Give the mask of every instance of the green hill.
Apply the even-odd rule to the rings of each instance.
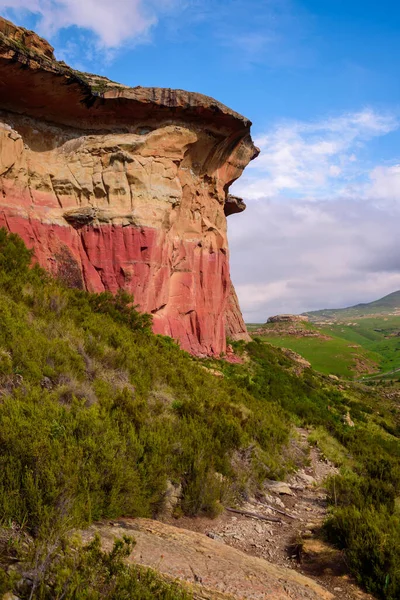
[[[318,327],[311,323],[298,323],[294,324],[276,323],[268,323],[263,325],[249,327],[250,332],[255,328],[259,330],[258,336],[262,339],[275,346],[289,349],[299,354],[311,363],[312,367],[319,372],[349,379],[376,373],[381,367],[383,360],[382,356],[375,349],[373,345],[364,345],[360,339],[347,338],[341,334],[342,328],[325,326],[324,328]]]
[[[350,307],[338,309],[325,309],[303,313],[313,321],[330,320],[340,320],[348,318],[359,317],[375,314],[391,314],[397,311],[400,313],[400,291],[396,291],[376,301],[368,303],[362,303]]]
[[[322,321],[318,323],[307,323],[297,324],[295,328],[291,325],[273,323],[261,325],[253,325],[249,327],[250,332],[257,331],[257,335],[262,339],[275,346],[282,348],[287,348],[299,354],[309,361],[314,369],[325,374],[330,374],[349,379],[379,375],[400,378],[400,343],[400,315],[366,316],[360,317],[354,316],[350,319]]]
[[[359,345],[366,351],[374,353],[377,357],[377,362],[379,366],[379,372],[383,373],[392,371],[400,368],[400,316],[393,316],[388,314],[379,316],[366,316],[352,319],[350,323],[346,321],[342,322],[338,321],[328,325],[323,328],[328,334],[337,336],[350,343]]]
[[[327,309],[305,313],[315,325],[319,326],[328,335],[360,346],[364,351],[369,352],[377,364],[379,373],[391,373],[400,369],[400,291],[396,291],[375,301],[342,309]],[[319,364],[312,361],[312,364],[319,368]],[[336,362],[332,356],[332,365]]]
[[[400,528],[396,499],[400,494],[400,415],[397,400],[370,387],[332,381],[308,368],[301,368],[281,350],[261,340],[233,344],[236,352],[244,358],[241,365],[215,359],[199,360],[182,351],[171,339],[151,334],[150,317],[137,312],[129,295],[94,294],[67,288],[36,267],[30,268],[31,256],[21,239],[0,229],[0,597],[12,592],[22,600],[100,600],[188,600],[193,595],[138,566],[127,566],[123,560],[135,541],[122,539],[110,553],[102,552],[97,540],[83,548],[72,534],[95,520],[139,516],[156,517],[162,515],[168,481],[180,486],[181,494],[174,514],[212,516],[262,490],[265,479],[279,479],[299,465],[293,437],[293,425],[316,428],[313,439],[333,461],[338,454],[346,458],[346,469],[328,484],[331,509],[325,530],[330,539],[343,548],[352,571],[371,593],[387,600],[400,598]]]

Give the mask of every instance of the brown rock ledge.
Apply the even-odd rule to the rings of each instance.
[[[160,522],[146,519],[122,519],[109,523],[95,524],[83,533],[83,541],[90,541],[96,532],[100,534],[104,549],[110,550],[115,539],[126,535],[134,537],[137,543],[128,560],[151,568],[173,579],[178,579],[189,583],[197,600],[332,600],[334,596],[310,579],[290,569],[274,565],[265,560],[248,555],[202,534],[164,524]]]

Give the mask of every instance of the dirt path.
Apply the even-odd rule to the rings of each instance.
[[[284,484],[267,482],[264,492],[241,506],[241,510],[269,517],[280,518],[280,522],[268,522],[225,511],[218,519],[198,518],[170,519],[170,523],[176,526],[205,534],[209,537],[256,557],[263,558],[276,565],[288,567],[311,578],[328,590],[339,600],[373,600],[372,596],[362,592],[350,576],[342,554],[321,540],[321,525],[327,513],[326,491],[322,485],[327,476],[338,472],[333,464],[324,459],[317,448],[311,447],[309,451],[309,466],[303,467]],[[299,446],[304,450],[308,450],[308,431],[298,428]],[[281,511],[290,514],[293,518],[281,514]]]

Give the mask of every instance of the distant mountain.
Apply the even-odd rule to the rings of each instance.
[[[303,313],[313,321],[328,320],[338,320],[355,317],[353,318],[377,314],[387,314],[400,313],[400,289],[378,300],[367,303],[361,303],[351,307],[336,309],[325,309]]]

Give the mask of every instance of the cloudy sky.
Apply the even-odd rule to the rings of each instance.
[[[46,36],[54,44],[57,57],[82,70],[97,72],[127,84],[183,88],[211,95],[253,120],[253,136],[262,152],[232,189],[248,203],[246,212],[229,218],[232,274],[247,322],[262,322],[272,314],[342,306],[372,300],[400,288],[400,244],[398,232],[400,219],[400,83],[398,60],[400,53],[400,3],[395,0],[193,0],[0,0],[1,14]]]

